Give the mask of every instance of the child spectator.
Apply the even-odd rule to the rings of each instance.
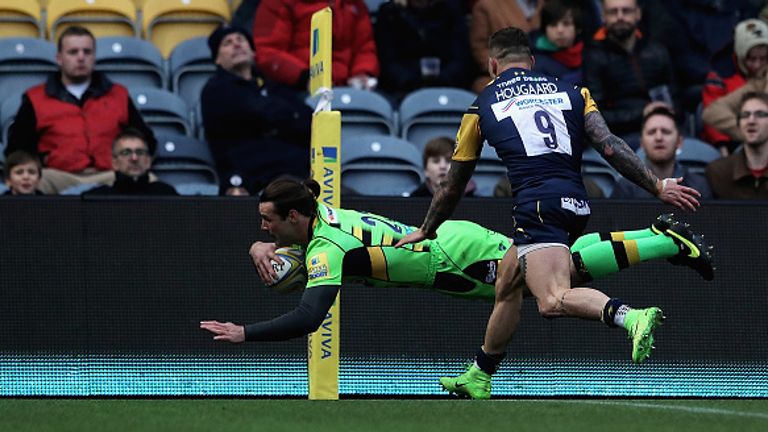
[[[22,150],[18,150],[11,153],[7,158],[5,162],[4,173],[4,181],[9,190],[4,193],[4,195],[44,195],[37,189],[41,179],[42,165],[38,157],[32,154]]]
[[[534,70],[543,74],[556,77],[564,81],[578,85],[582,83],[582,53],[584,45],[583,41],[579,39],[582,29],[582,12],[575,2],[566,0],[548,0],[542,9],[540,30],[533,38],[533,52],[535,59]]]
[[[431,197],[441,187],[440,184],[446,177],[450,168],[451,159],[454,149],[454,140],[447,137],[439,137],[431,140],[426,144],[423,154],[423,162],[425,181],[415,190],[409,195],[419,197]],[[474,196],[474,192],[476,188],[474,181],[470,180],[465,189],[464,196]]]

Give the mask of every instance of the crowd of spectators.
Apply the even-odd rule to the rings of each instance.
[[[610,128],[635,149],[642,149],[649,168],[663,176],[679,176],[702,192],[704,198],[765,198],[766,161],[762,131],[768,87],[768,2],[747,0],[580,0],[391,0],[370,11],[365,0],[250,0],[242,2],[231,25],[220,26],[207,40],[217,70],[204,87],[199,101],[205,135],[216,165],[222,195],[252,195],[279,175],[308,176],[311,111],[305,102],[309,80],[310,22],[312,14],[329,5],[333,11],[332,73],[334,86],[349,86],[381,93],[396,106],[407,94],[424,87],[458,87],[477,92],[491,81],[487,71],[487,42],[491,33],[513,25],[529,33],[536,60],[534,70],[589,89]],[[127,89],[95,70],[95,39],[87,29],[75,26],[60,34],[56,58],[59,68],[47,81],[26,91],[5,145],[5,181],[10,194],[55,193],[83,184],[98,184],[123,191],[127,180],[144,185],[158,181],[150,166],[157,144],[153,133],[131,101]],[[720,151],[723,158],[712,163],[705,177],[688,172],[676,159],[685,137],[702,139]],[[444,170],[450,142],[437,136],[424,161],[426,183],[412,195],[431,194]],[[116,153],[117,137],[129,127],[147,149],[132,150],[129,160]],[[640,195],[620,180],[610,196],[639,199]],[[146,167],[139,176],[121,174],[120,164],[127,161]],[[751,191],[727,186],[732,181]]]

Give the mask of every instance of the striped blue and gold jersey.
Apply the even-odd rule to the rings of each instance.
[[[582,153],[585,148],[584,118],[589,112],[597,111],[597,107],[588,90],[526,69],[511,68],[501,74],[482,91],[463,117],[457,136],[457,145],[452,159],[459,161],[477,160],[485,142],[494,147],[506,166],[516,201],[520,203],[546,198],[569,197],[579,199],[587,199],[580,172]]]

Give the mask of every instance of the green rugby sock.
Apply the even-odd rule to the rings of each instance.
[[[620,241],[602,241],[582,248],[578,253],[587,273],[593,280],[614,273],[643,261],[662,258],[669,258],[678,254],[680,249],[671,238],[665,235],[653,235],[649,237]]]
[[[612,241],[633,240],[650,237],[658,235],[649,228],[640,230],[609,232],[600,232],[585,234],[578,238],[571,247],[571,252],[578,252],[585,247],[589,246],[602,241]]]

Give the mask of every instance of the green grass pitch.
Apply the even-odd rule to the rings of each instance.
[[[535,399],[476,401],[442,399],[432,400],[363,400],[313,401],[290,399],[0,399],[0,431],[108,431],[112,432],[129,431],[300,431],[304,432],[329,431],[443,432],[458,431],[546,431],[633,432],[689,431],[768,432],[768,399],[745,400],[699,399],[644,399],[638,400],[616,399]]]

